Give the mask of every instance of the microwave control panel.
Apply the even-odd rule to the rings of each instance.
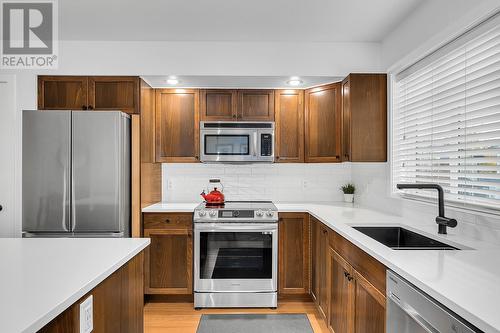
[[[261,156],[272,156],[273,154],[273,141],[272,143],[273,138],[271,134],[261,134]]]

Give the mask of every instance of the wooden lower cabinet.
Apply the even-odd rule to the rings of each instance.
[[[349,262],[331,247],[328,248],[328,275],[329,311],[327,319],[328,326],[331,332],[336,333],[381,333],[385,332],[385,324],[386,314],[385,310],[386,298],[383,292],[373,285],[370,281],[376,281],[369,270],[364,275],[354,268],[366,266],[366,262],[373,259],[364,252],[356,257],[356,260]],[[347,250],[346,254],[357,250],[362,251],[357,248],[352,251],[344,247],[343,250]],[[332,232],[335,236],[340,237],[337,233]]]
[[[193,248],[192,231],[192,214],[188,213],[184,214],[169,214],[171,213],[159,214],[144,214],[144,237],[148,237],[152,240],[149,247],[145,252],[145,294],[152,294],[183,295],[191,295],[193,290],[192,271],[193,256],[192,255]]]
[[[354,332],[365,333],[381,333],[385,332],[386,308],[386,297],[365,279],[362,275],[355,271],[354,272],[355,289],[354,294]]]
[[[92,294],[93,300],[93,333],[139,333],[143,332],[143,309],[144,305],[143,278],[144,257],[143,252],[137,255],[62,313],[37,332],[50,333],[76,333],[80,332],[80,304]]]
[[[278,271],[279,271],[278,291],[281,296],[288,295],[307,295],[310,291],[310,284],[309,280],[310,274],[310,227],[308,214],[300,213],[284,213],[279,215],[279,257],[278,261],[279,265]]]
[[[327,263],[328,237],[329,229],[316,219],[311,217],[311,225],[312,235],[311,239],[312,257],[312,296],[318,307],[322,315],[326,318],[328,313],[328,303],[327,280]]]
[[[351,296],[354,288],[351,275],[352,271],[348,263],[334,251],[330,247],[328,250],[329,294],[330,306],[327,320],[331,331],[337,333],[348,333],[352,331],[352,322],[351,322],[353,302]]]

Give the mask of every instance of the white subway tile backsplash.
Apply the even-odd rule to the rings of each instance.
[[[246,164],[242,165],[232,164],[192,164],[174,163],[162,165],[163,177],[163,201],[172,202],[201,201],[200,192],[207,188],[209,178],[219,178],[224,186],[224,190],[227,200],[268,200],[293,202],[302,201],[342,201],[343,197],[339,189],[340,185],[350,182],[350,165],[329,163],[315,164]]]

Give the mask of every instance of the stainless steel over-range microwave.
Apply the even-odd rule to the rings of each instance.
[[[274,122],[200,122],[200,158],[202,162],[274,162],[274,136],[275,126]]]

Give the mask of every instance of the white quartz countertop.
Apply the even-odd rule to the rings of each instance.
[[[61,238],[0,238],[0,332],[35,332],[44,326],[131,259],[141,251],[150,243],[150,239],[132,238],[125,239]]]
[[[493,332],[500,333],[500,313],[498,307],[500,296],[500,245],[481,242],[455,234],[454,229],[448,228],[448,235],[437,235],[437,225],[428,224],[428,226],[406,225],[401,217],[347,204],[287,203],[276,203],[279,212],[307,212],[378,260],[386,266],[484,332]],[[459,251],[417,250],[393,250],[352,228],[352,225],[369,225],[402,225],[436,239],[463,249]],[[142,212],[183,212],[192,211],[199,203],[159,203],[144,208]]]

